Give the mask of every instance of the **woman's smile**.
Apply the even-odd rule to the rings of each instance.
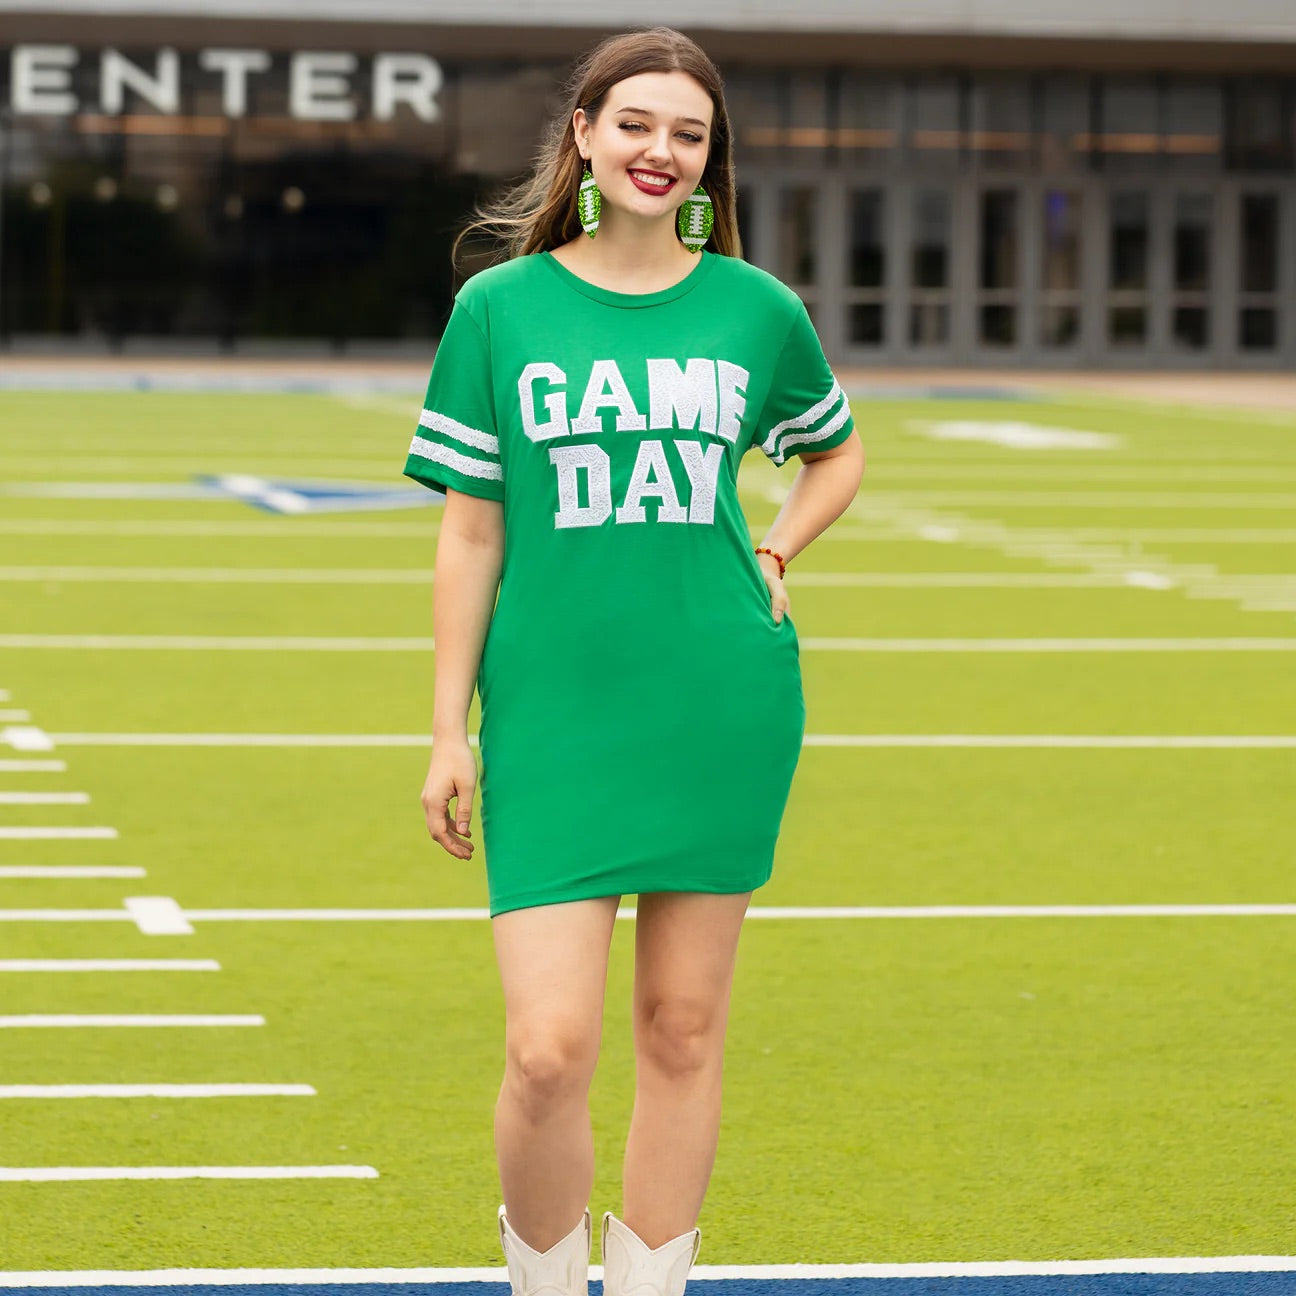
[[[677,181],[677,177],[672,177],[659,172],[637,169],[628,171],[629,176],[637,188],[646,193],[657,194],[664,194],[670,192]]]

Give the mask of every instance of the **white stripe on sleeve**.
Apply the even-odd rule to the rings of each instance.
[[[840,408],[831,419],[817,430],[791,434],[784,438],[774,459],[775,465],[782,466],[790,449],[796,444],[811,443],[827,438],[837,431],[851,415],[849,404],[844,398]]]
[[[435,462],[468,476],[482,479],[502,481],[504,477],[500,463],[472,458],[440,444],[428,441],[416,435],[410,447],[410,454]]]
[[[775,447],[779,436],[791,429],[806,427],[815,423],[834,406],[843,395],[840,385],[834,380],[833,385],[828,394],[821,400],[801,414],[783,421],[772,428],[761,446],[762,451],[772,459],[775,455]]]
[[[485,451],[498,457],[499,453],[499,442],[498,437],[468,426],[435,411],[424,409],[420,415],[419,422],[420,426],[442,434],[469,446]]]

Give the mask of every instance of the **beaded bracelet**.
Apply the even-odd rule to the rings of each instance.
[[[766,553],[775,558],[778,564],[780,580],[784,578],[786,567],[785,561],[781,555],[770,548],[763,547],[759,547],[754,550],[756,554]]]

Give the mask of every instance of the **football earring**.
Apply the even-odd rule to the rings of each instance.
[[[584,169],[579,188],[577,204],[579,217],[582,228],[589,237],[594,238],[599,226],[601,210],[601,194],[587,163]]]
[[[681,240],[690,252],[697,253],[707,241],[714,227],[714,212],[710,197],[700,184],[679,209],[677,217],[677,229]]]

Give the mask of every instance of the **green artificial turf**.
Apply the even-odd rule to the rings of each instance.
[[[1295,949],[1290,916],[749,920],[733,992],[721,1145],[701,1224],[707,1264],[1273,1254],[1291,1250]],[[0,1013],[260,1013],[261,1028],[0,1030],[0,1084],[266,1081],[314,1085],[314,1098],[0,1100],[0,1166],[371,1164],[374,1181],[0,1184],[0,1269],[499,1265],[491,1113],[502,1069],[503,1013],[488,922],[197,922],[193,936],[146,937],[130,922],[0,922],[0,958],[173,957],[218,959],[219,973],[0,974]],[[814,639],[1296,638],[1296,419],[1085,398],[1072,401],[856,401],[870,468],[857,504],[790,572],[811,735],[1296,735],[1296,679],[1290,652],[925,653],[825,651]],[[418,803],[432,706],[433,652],[120,650],[29,646],[0,649],[0,701],[57,737],[66,773],[0,773],[0,789],[89,792],[89,806],[0,806],[0,825],[113,825],[117,841],[0,841],[0,864],[136,864],[141,879],[0,879],[0,909],[120,909],[127,895],[173,896],[184,909],[479,908],[487,902],[482,861],[456,862],[429,843]],[[438,509],[280,518],[231,501],[60,498],[17,491],[65,482],[176,483],[219,472],[361,480],[397,487],[418,395],[346,399],[301,395],[0,392],[0,635],[429,637]],[[1294,751],[816,746],[804,750],[762,907],[1292,902]],[[613,943],[603,1053],[591,1098],[598,1165],[594,1210],[618,1208],[620,1158],[633,1097],[631,924],[619,923]],[[1031,451],[924,435],[927,424],[1021,422],[1116,434],[1108,451]],[[160,734],[403,735],[412,746],[137,747],[101,736]],[[753,534],[762,535],[793,476],[749,456],[740,479]],[[993,584],[996,578],[1064,575],[1111,579],[1108,585]],[[324,574],[300,581],[215,579],[253,568]],[[1262,578],[1272,609],[1244,605],[1244,576]],[[1172,574],[1168,590],[1123,583],[1143,569]],[[880,577],[865,586],[815,583],[814,575]],[[929,583],[943,574],[987,577],[986,585]],[[346,583],[329,571],[378,573]]]

